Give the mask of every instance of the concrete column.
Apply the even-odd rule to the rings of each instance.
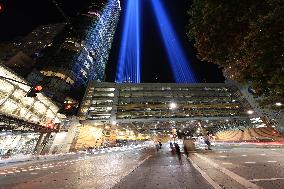
[[[65,139],[65,143],[62,146],[62,148],[60,152],[63,153],[67,153],[69,152],[74,139],[76,137],[77,133],[78,127],[81,126],[81,125],[78,120],[72,120],[70,125],[70,129],[69,127],[68,132]]]
[[[41,133],[37,142],[34,150],[34,154],[40,154],[40,153],[42,149],[42,142],[44,138],[45,134],[46,133]]]
[[[115,88],[113,102],[111,113],[111,121],[116,121],[117,108],[119,95],[119,88]]]
[[[42,146],[41,144],[42,147],[40,151],[39,152],[40,155],[42,155],[46,153],[47,152],[49,151],[46,149],[48,147],[49,139],[50,141],[51,132],[50,132],[46,134],[42,142]]]
[[[47,153],[51,154],[60,153],[63,146],[61,146],[65,144],[65,140],[66,138],[67,132],[58,132],[60,133],[56,133],[55,132],[54,137],[52,144],[51,143],[49,150],[48,148],[49,152]]]

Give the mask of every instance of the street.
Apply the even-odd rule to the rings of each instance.
[[[155,188],[166,189],[170,189],[174,188],[179,189],[184,189],[188,188],[193,189],[209,189],[213,188],[209,184],[193,166],[188,162],[184,156],[182,156],[180,161],[176,154],[171,152],[170,149],[165,147],[156,154],[156,156],[150,158],[133,172],[122,180],[119,184],[114,187],[114,189],[134,189],[132,188],[141,189],[151,189]]]
[[[54,160],[42,162],[33,162],[16,165],[6,168],[4,167],[0,168],[0,188],[3,189],[11,188],[16,189],[41,188],[42,189],[49,188],[111,188],[126,175],[135,168],[147,158],[153,154],[153,149],[144,149],[140,148],[132,151],[103,153],[92,155],[82,155],[77,157],[69,158],[65,160]]]
[[[284,189],[284,59],[283,48],[284,0],[237,1],[141,0],[91,0],[79,1],[61,0],[41,1],[37,0],[21,1],[0,0],[0,189]]]
[[[219,145],[211,151],[206,151],[195,153],[190,155],[190,159],[218,184],[222,187],[227,188],[255,188],[260,187],[268,189],[284,188],[284,172],[283,168],[284,164],[284,149],[279,147],[257,147],[250,147],[246,145],[242,146],[237,146]]]
[[[281,189],[284,185],[284,172],[283,168],[284,160],[284,149],[279,147],[260,147],[256,148],[248,145],[237,145],[219,144],[214,147],[212,151],[200,150],[189,155],[189,159],[182,155],[180,161],[176,154],[172,152],[165,144],[162,149],[157,152],[152,148],[141,148],[124,151],[104,151],[94,154],[82,154],[66,156],[66,159],[50,160],[42,160],[15,164],[8,166],[4,166],[0,168],[0,188],[3,189],[56,188],[100,188],[129,189],[134,188],[138,189],[163,188],[189,188],[193,189],[228,188],[250,188]]]

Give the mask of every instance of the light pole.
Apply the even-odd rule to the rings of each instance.
[[[280,114],[284,109],[283,108],[279,108],[281,109],[276,113],[275,112],[275,116],[273,118],[274,121]],[[275,106],[280,107],[283,105],[281,102],[277,102],[276,101]]]
[[[277,102],[274,104],[278,107],[281,107],[283,104],[281,102]]]
[[[173,102],[172,101],[169,105],[169,107],[172,111],[173,110],[177,108],[177,103]]]
[[[249,110],[248,109],[247,114],[251,115],[255,113],[254,112],[253,110]]]

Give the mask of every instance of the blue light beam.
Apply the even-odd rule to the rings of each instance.
[[[187,59],[182,47],[179,42],[177,36],[161,2],[161,0],[152,0],[152,5],[159,28],[168,57],[170,61],[172,71],[174,75],[175,82],[178,83],[196,83],[196,78],[192,68],[191,67]]]
[[[141,62],[140,53],[140,35],[141,37],[140,30],[140,0],[128,0],[126,7],[126,12],[125,16],[120,49],[119,55],[117,71],[116,76],[116,82],[119,83],[125,82],[134,83],[140,83],[140,60]]]

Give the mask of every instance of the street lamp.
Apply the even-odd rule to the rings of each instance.
[[[281,102],[276,102],[275,105],[279,107],[283,105],[282,104]]]
[[[117,124],[117,122],[116,121],[112,121],[112,124],[113,126]]]
[[[253,110],[249,110],[246,112],[250,115],[251,115],[255,112]]]
[[[169,106],[171,110],[172,109],[176,109],[177,108],[177,104],[175,102],[171,102]]]

